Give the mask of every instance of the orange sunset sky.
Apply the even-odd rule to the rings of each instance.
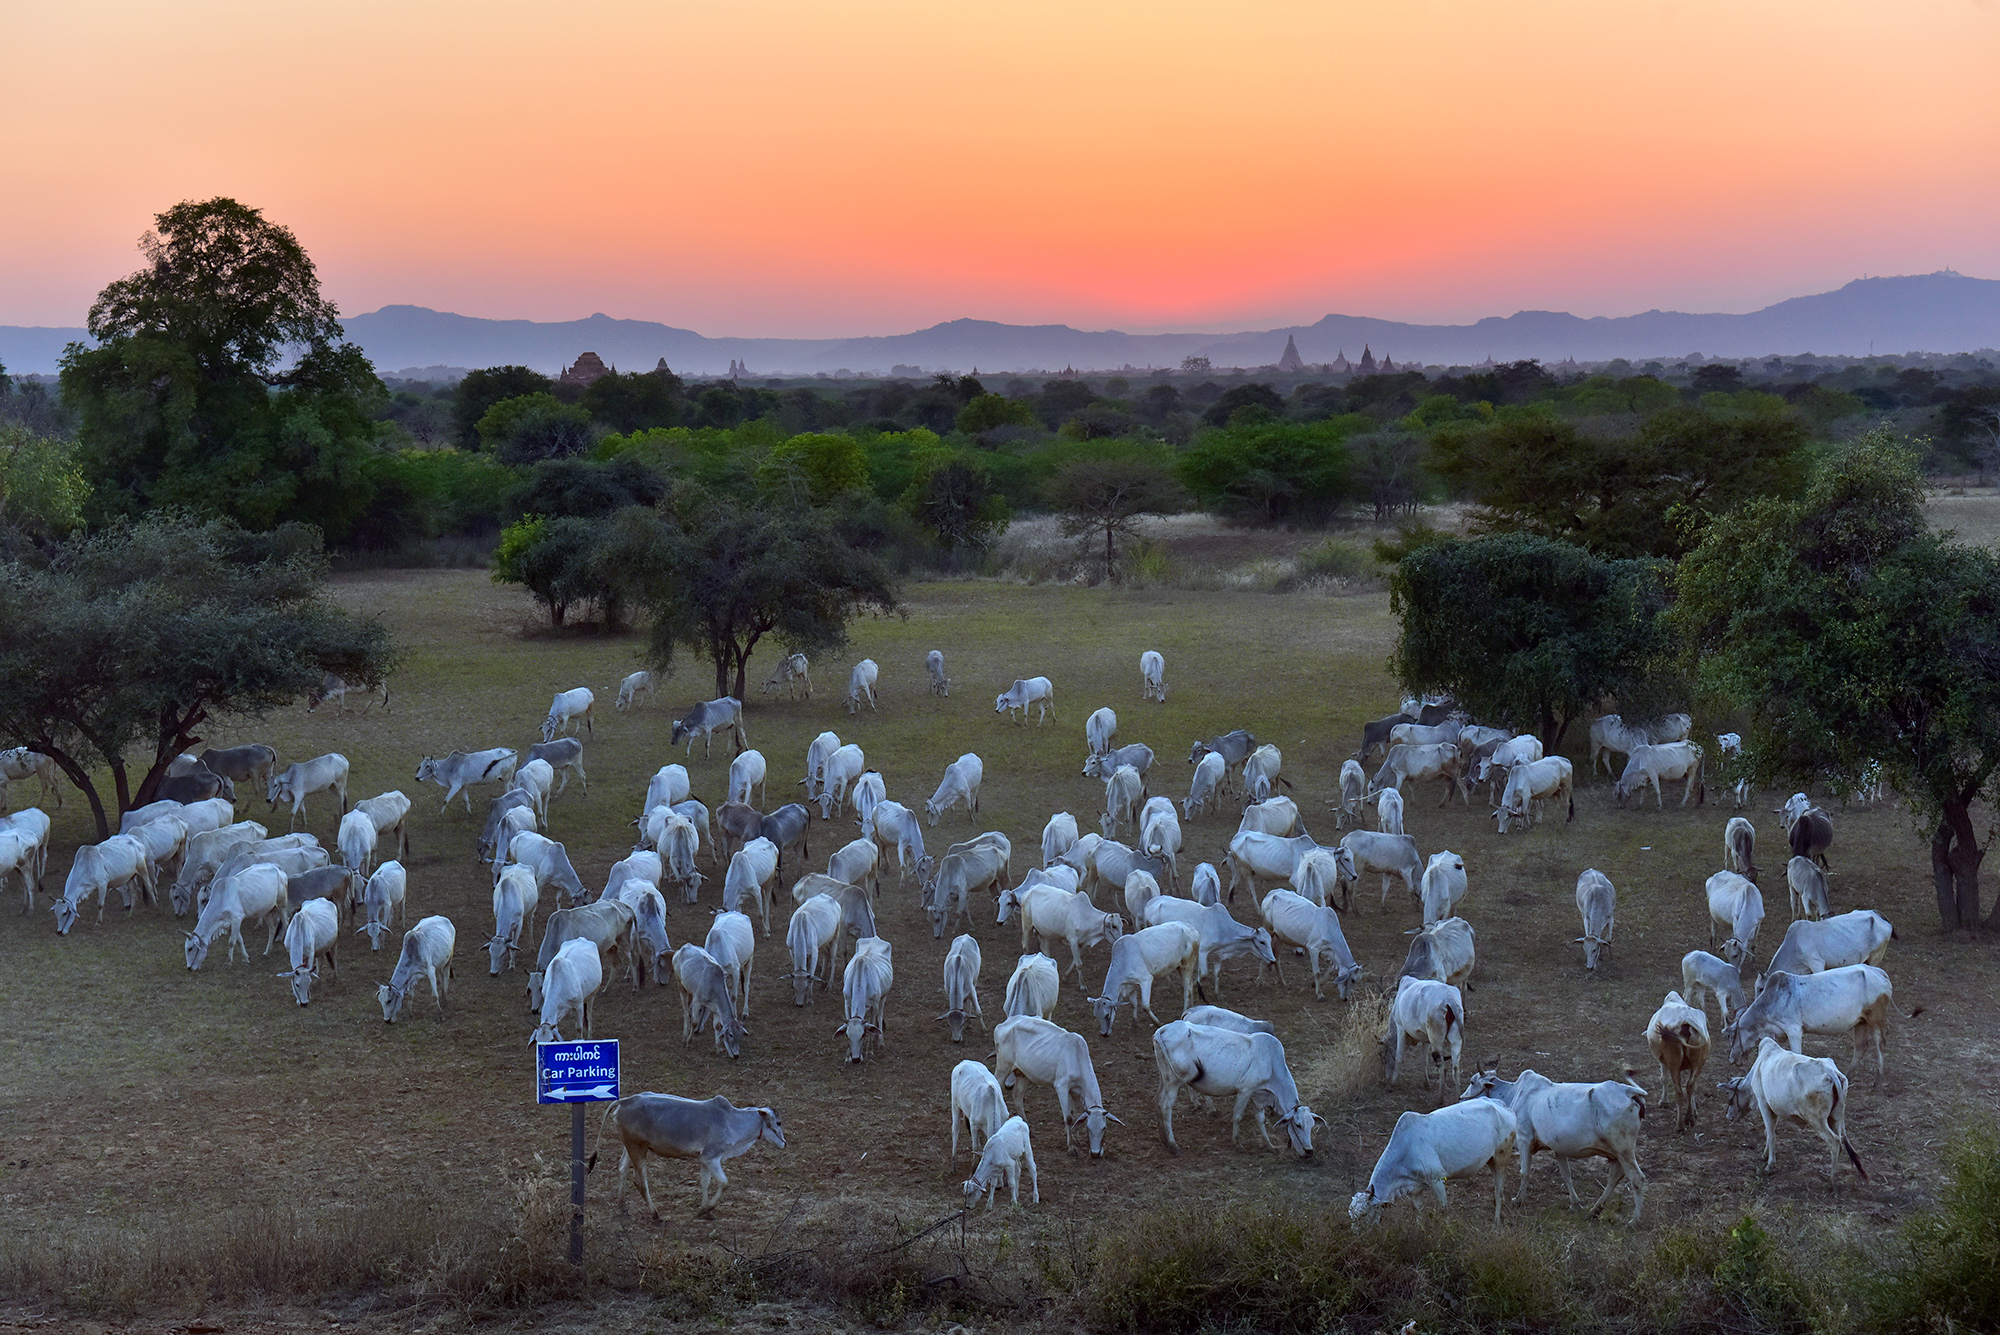
[[[136,240],[155,212],[181,199],[231,194],[295,229],[345,313],[405,302],[481,316],[569,319],[600,311],[725,335],[896,333],[958,316],[1134,329],[1264,327],[1338,312],[1457,322],[1527,307],[1616,315],[1647,309],[1746,310],[1871,274],[1943,269],[2000,278],[2000,0],[1596,3],[1371,0],[1367,3],[815,3],[197,2],[7,1],[0,106],[8,144],[0,188],[0,324],[78,325],[98,288],[137,266]]]

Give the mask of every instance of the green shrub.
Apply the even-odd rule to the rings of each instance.
[[[1889,1329],[1903,1331],[2000,1330],[2000,1134],[1990,1122],[1971,1129],[1952,1152],[1949,1175],[1935,1208],[1913,1215],[1902,1227],[1902,1261],[1876,1284],[1869,1296],[1878,1321]]]

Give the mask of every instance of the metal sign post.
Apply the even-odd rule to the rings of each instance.
[[[583,1254],[583,1215],[585,1172],[585,1140],[584,1103],[618,1100],[620,1072],[618,1040],[541,1043],[536,1044],[536,1079],[538,1104],[571,1104],[571,1193],[572,1209],[569,1258],[572,1264],[581,1265]]]

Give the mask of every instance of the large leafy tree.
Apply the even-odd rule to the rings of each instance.
[[[1973,817],[1974,804],[2000,797],[2000,558],[1988,549],[1957,544],[1927,528],[1917,457],[1876,431],[1819,463],[1799,496],[1758,500],[1709,524],[1700,543],[1680,564],[1674,622],[1697,685],[1709,696],[1747,713],[1746,762],[1763,782],[1831,777],[1838,788],[1875,760],[1930,835],[1938,909],[1945,928],[1971,931],[1979,925],[1979,873],[1984,854]]]
[[[658,665],[670,669],[678,647],[707,658],[714,664],[716,694],[744,698],[748,660],[763,637],[773,636],[789,650],[816,654],[835,650],[846,642],[848,623],[864,608],[891,611],[897,604],[890,572],[877,558],[852,546],[844,537],[833,509],[785,505],[767,509],[748,506],[684,485],[663,505],[654,531],[655,552],[645,553],[636,538],[628,538],[623,549],[631,567],[656,572],[645,597],[653,618],[652,651]]]
[[[1660,618],[1666,602],[1666,563],[1640,559],[1612,560],[1536,534],[1514,533],[1424,545],[1404,556],[1391,576],[1391,607],[1402,623],[1391,663],[1401,682],[1415,692],[1448,692],[1476,717],[1500,720],[1537,733],[1552,752],[1559,747],[1569,725],[1610,697],[1632,714],[1651,715],[1672,684],[1661,676],[1671,656],[1672,640]]]
[[[330,671],[352,680],[379,680],[392,666],[388,633],[380,623],[345,611],[323,594],[328,563],[315,530],[301,524],[253,535],[225,521],[200,521],[180,515],[155,515],[135,524],[118,524],[61,546],[45,566],[0,561],[0,618],[10,629],[0,649],[0,733],[51,756],[89,800],[102,838],[114,825],[92,778],[98,765],[110,768],[119,811],[150,801],[172,758],[201,741],[201,727],[218,714],[255,715],[298,699]],[[138,783],[132,783],[127,757],[136,747],[145,756]]]
[[[1584,431],[1570,420],[1540,409],[1511,410],[1488,424],[1455,423],[1438,430],[1429,466],[1448,482],[1464,489],[1481,508],[1476,522],[1484,531],[1524,531],[1579,544],[1611,557],[1680,556],[1700,521],[1753,496],[1779,493],[1795,487],[1804,474],[1804,426],[1780,409],[1720,412],[1677,406],[1650,414],[1629,434]]]
[[[1346,444],[1347,423],[1329,421],[1303,425],[1270,420],[1209,431],[1198,436],[1179,462],[1179,477],[1202,503],[1225,512],[1272,522],[1326,519],[1348,494],[1352,469]]]
[[[63,356],[62,394],[78,411],[83,462],[97,489],[92,504],[98,518],[137,514],[162,504],[226,516],[257,530],[295,519],[309,520],[340,536],[368,501],[360,463],[374,430],[364,405],[383,390],[363,352],[345,340],[334,306],[322,296],[312,261],[290,230],[230,198],[182,203],[162,213],[141,242],[147,267],[104,288],[86,320],[98,347],[71,344]]]

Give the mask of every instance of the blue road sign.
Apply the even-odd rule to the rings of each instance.
[[[617,1100],[619,1096],[619,1045],[617,1039],[544,1043],[536,1044],[536,1064],[537,1102],[543,1104]]]

